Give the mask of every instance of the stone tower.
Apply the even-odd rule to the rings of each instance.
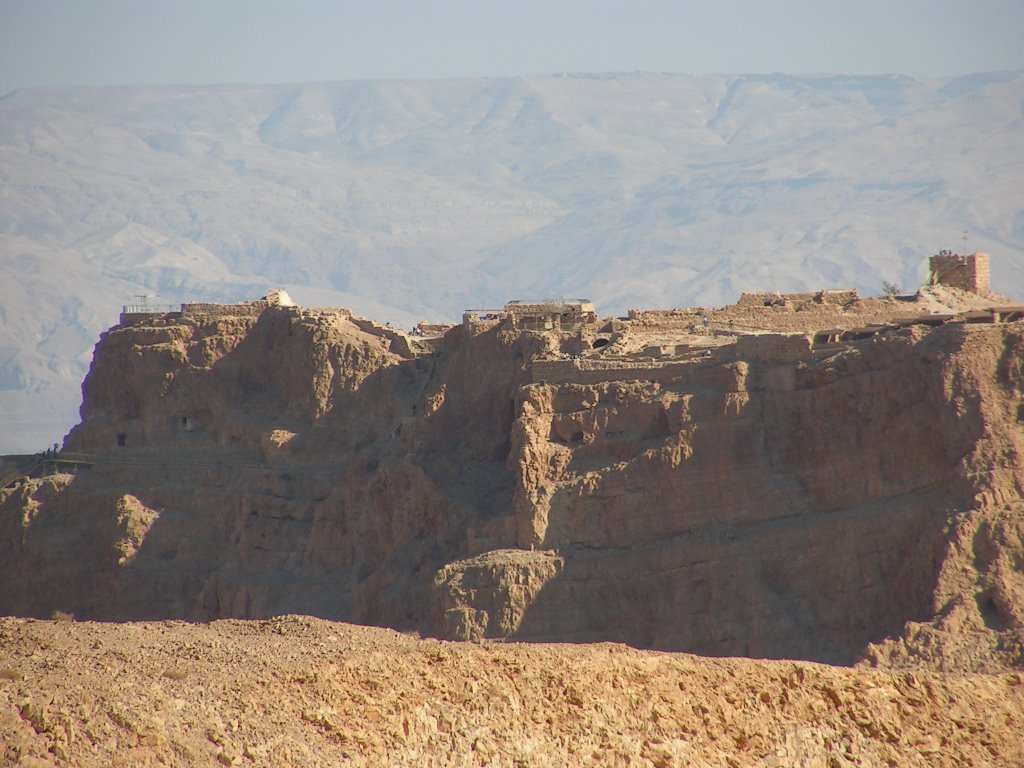
[[[985,253],[976,253],[964,256],[944,250],[929,259],[929,283],[944,285],[986,296],[990,291],[989,255]]]

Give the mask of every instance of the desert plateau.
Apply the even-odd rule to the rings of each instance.
[[[868,297],[853,289],[745,293],[726,306],[647,310],[603,318],[588,299],[520,301],[466,311],[458,324],[421,323],[405,331],[335,308],[301,308],[281,289],[250,302],[125,306],[119,322],[100,336],[83,389],[81,420],[57,447],[34,456],[6,456],[0,468],[0,640],[0,762],[15,766],[202,765],[305,766],[1020,766],[1024,757],[1024,307],[992,290],[987,254],[941,252],[930,258],[928,282],[913,293]]]

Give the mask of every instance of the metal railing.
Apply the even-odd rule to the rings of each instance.
[[[181,311],[181,306],[172,304],[134,304],[130,305],[123,305],[122,310],[122,314],[163,314]]]

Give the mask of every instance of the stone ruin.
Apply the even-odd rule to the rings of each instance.
[[[598,318],[594,304],[586,299],[578,299],[574,301],[554,300],[531,303],[514,300],[508,302],[503,309],[466,309],[463,314],[463,325],[471,334],[479,332],[505,321],[518,330],[563,333],[577,333],[586,325],[597,322]]]
[[[916,324],[935,325],[954,319],[963,322],[1004,322],[1021,317],[1022,307],[962,307],[975,311],[940,314],[920,302],[921,295],[902,297],[902,301],[861,297],[856,289],[829,289],[812,292],[787,293],[763,291],[743,293],[735,304],[717,308],[694,307],[663,310],[629,310],[628,319],[600,320],[592,301],[556,299],[537,302],[508,301],[502,309],[466,309],[461,327],[471,336],[501,324],[513,330],[563,335],[558,347],[559,363],[569,360],[577,372],[584,355],[606,365],[617,359],[650,366],[685,359],[708,361],[710,346],[719,360],[727,350],[752,359],[790,357],[799,349],[798,357],[808,354],[807,346],[817,349],[870,338],[883,331]],[[202,317],[257,316],[272,306],[298,309],[284,290],[275,289],[259,300],[235,304],[185,303],[175,308],[150,305],[125,306],[121,318],[121,325],[142,321],[157,313],[177,318]],[[930,258],[928,284],[967,292],[984,300],[993,298],[990,292],[988,253],[961,255],[944,250]],[[417,355],[433,352],[431,340],[443,337],[454,325],[421,323],[407,335],[359,318],[369,332],[386,335]],[[614,343],[625,335],[652,337],[642,349],[627,351]],[[353,317],[346,309],[322,311]],[[544,378],[558,376],[545,369]]]
[[[594,304],[585,298],[574,301],[552,301],[537,303],[525,303],[518,301],[508,302],[505,307],[505,314],[511,320],[513,327],[523,330],[566,332],[578,332],[583,325],[598,320]]]
[[[229,304],[212,302],[189,302],[178,305],[150,304],[146,301],[136,304],[123,306],[119,321],[120,326],[150,319],[156,315],[164,315],[177,318],[184,317],[254,317],[271,307],[298,307],[290,296],[283,288],[274,288],[259,300]],[[350,314],[347,309],[339,309],[338,312]]]
[[[989,254],[980,252],[967,255],[961,255],[944,249],[938,254],[931,257],[929,261],[929,274],[928,285],[942,285],[985,296],[990,293],[990,277]]]

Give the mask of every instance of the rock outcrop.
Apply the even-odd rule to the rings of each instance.
[[[777,322],[805,327],[789,336],[730,331],[725,312],[703,327],[656,328],[658,319],[598,320],[572,335],[521,330],[506,318],[428,339],[402,334],[342,311],[312,310],[266,302],[230,308],[188,304],[182,313],[133,318],[103,335],[83,391],[82,423],[66,438],[62,455],[80,466],[76,474],[41,477],[0,493],[0,613],[47,617],[57,610],[93,620],[259,618],[292,612],[411,630],[457,639],[501,638],[584,642],[610,640],[655,649],[892,665],[936,662],[938,646],[946,667],[981,670],[1021,664],[1024,638],[1024,432],[1024,328],[1020,322],[917,324],[906,304],[844,297],[828,316],[847,329],[890,311],[901,322],[842,341],[817,337],[792,307]],[[780,306],[742,307],[743,318],[770,318]],[[655,334],[658,357],[643,351]]]

